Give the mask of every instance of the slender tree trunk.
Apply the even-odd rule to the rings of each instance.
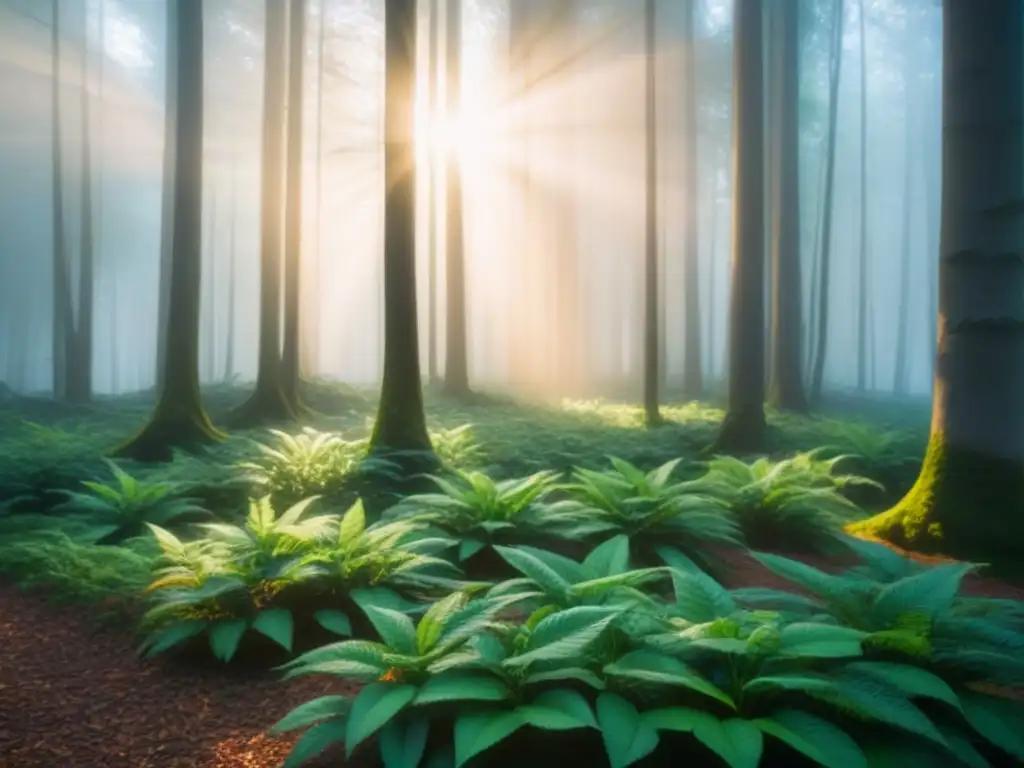
[[[461,160],[456,148],[450,148],[445,157],[446,183],[446,309],[446,348],[444,384],[444,394],[454,397],[466,397],[469,393],[467,327],[462,175]],[[446,86],[445,113],[449,121],[458,119],[461,108],[461,77],[462,25],[461,0],[446,0]]]
[[[428,264],[427,268],[428,286],[427,308],[428,322],[428,378],[431,383],[439,381],[437,313],[437,262],[438,224],[437,201],[439,187],[437,154],[432,150],[428,164],[428,200],[427,229]],[[428,61],[429,113],[431,124],[431,149],[435,150],[436,124],[438,119],[440,82],[439,78],[440,44],[440,0],[430,0],[429,11],[429,40]]]
[[[61,106],[62,81],[60,63],[61,31],[59,3],[55,0],[52,5],[51,42],[51,126],[52,186],[53,280],[52,343],[52,369],[54,398],[62,399],[67,395],[68,348],[69,340],[70,284],[63,195],[63,154],[61,138],[62,111]]]
[[[200,328],[203,162],[203,0],[177,0],[168,4],[168,14],[177,18],[169,27],[168,51],[176,50],[175,104],[174,153],[175,157],[172,256],[165,375],[157,405],[151,420],[141,433],[115,452],[117,456],[143,461],[170,461],[173,457],[173,448],[191,449],[223,437],[213,427],[203,407],[199,386],[198,355]]]
[[[688,400],[700,398],[703,390],[700,338],[701,306],[699,284],[699,241],[698,218],[699,203],[698,144],[697,119],[698,111],[695,43],[695,0],[683,0],[683,57],[682,61],[684,84],[683,135],[684,146],[683,215],[685,232],[683,266],[685,326],[683,376],[683,397]]]
[[[286,183],[285,209],[284,330],[282,365],[282,386],[290,409],[297,412],[302,410],[300,393],[301,305],[301,287],[303,263],[302,242],[302,211],[304,80],[306,0],[290,0],[290,13],[288,55],[288,88]]]
[[[860,164],[860,252],[858,265],[857,324],[857,391],[862,392],[866,389],[868,331],[867,327],[868,267],[867,162],[867,83],[865,18],[866,14],[866,0],[860,0],[859,12],[861,92],[860,97],[860,135],[861,141]]]
[[[894,509],[866,521],[854,529],[920,550],[939,550],[952,556],[1014,566],[1024,555],[1024,520],[1018,504],[1024,493],[1024,233],[1020,216],[1024,205],[1024,134],[1020,130],[1024,117],[1024,5],[1017,0],[946,0],[943,5],[943,146],[942,224],[939,263],[938,357],[936,366],[930,441],[917,483]]]
[[[707,304],[709,308],[707,321],[708,367],[707,372],[713,383],[717,372],[716,339],[716,329],[715,316],[718,263],[717,255],[718,241],[719,214],[717,198],[717,182],[718,167],[716,163],[713,173],[714,177],[710,199],[710,237],[709,248]]]
[[[912,225],[911,202],[914,190],[913,173],[914,144],[917,133],[914,122],[915,106],[914,88],[911,81],[914,76],[914,59],[910,54],[913,43],[908,34],[904,80],[904,169],[903,222],[898,309],[896,335],[897,344],[894,371],[893,391],[899,395],[905,395],[909,387],[908,377],[909,313],[910,296]]]
[[[174,132],[176,123],[177,68],[175,58],[176,48],[168,49],[165,79],[164,146],[162,164],[162,175],[161,244],[158,280],[157,345],[154,386],[159,387],[164,379],[164,365],[166,350],[170,296],[171,253],[173,237],[174,176],[176,165]],[[168,39],[176,39],[177,33],[173,26],[177,22],[175,13],[168,13],[167,24]]]
[[[844,0],[835,0],[830,58],[829,109],[829,119],[826,156],[826,175],[823,202],[823,220],[820,244],[818,298],[816,349],[811,387],[813,399],[817,401],[822,395],[829,325],[829,300],[831,265],[832,228],[834,215],[833,204],[836,156],[837,117],[842,57],[842,37],[844,14]]]
[[[772,251],[772,351],[774,359],[768,402],[779,408],[804,412],[807,407],[802,378],[802,302],[800,236],[799,131],[799,88],[800,62],[799,7],[792,3],[783,3],[778,8],[776,51],[779,61],[778,103],[776,107],[778,122],[775,138],[774,210],[776,218]]]
[[[644,335],[643,398],[645,421],[649,426],[659,424],[662,420],[659,408],[659,391],[658,320],[659,315],[658,300],[659,281],[658,268],[658,165],[657,82],[656,70],[657,64],[657,23],[656,0],[645,0],[645,97],[646,115],[645,119],[646,141],[645,170],[646,174],[645,197]]]
[[[385,89],[384,98],[385,166],[384,299],[384,368],[380,403],[370,445],[375,452],[402,451],[412,464],[412,453],[427,463],[433,452],[426,425],[421,384],[417,319],[415,251],[415,175],[414,120],[416,43],[416,0],[385,0]]]
[[[209,191],[210,202],[208,208],[209,217],[206,235],[207,244],[206,253],[204,301],[202,329],[206,340],[204,346],[204,364],[201,368],[201,381],[203,381],[202,368],[205,368],[205,381],[214,381],[216,376],[216,307],[217,303],[216,278],[216,222],[217,210],[215,189],[211,187]]]
[[[760,0],[736,0],[734,5],[733,90],[733,134],[734,150],[732,287],[730,299],[728,408],[717,443],[718,450],[745,452],[758,450],[763,442],[765,430],[764,401],[765,382],[764,313],[764,135],[762,10]]]
[[[229,223],[229,255],[227,309],[227,319],[225,335],[225,346],[224,379],[225,383],[233,383],[236,375],[234,358],[235,350],[236,307],[237,255],[236,245],[237,227],[236,219],[237,205],[237,172],[234,159],[232,165],[230,210]]]
[[[285,390],[282,360],[282,237],[285,146],[284,123],[286,92],[285,66],[287,51],[288,5],[280,0],[266,0],[262,163],[261,194],[260,321],[257,378],[254,394],[233,415],[233,421],[240,426],[252,426],[267,422],[295,420],[298,415]]]

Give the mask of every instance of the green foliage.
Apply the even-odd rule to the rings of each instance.
[[[92,481],[81,482],[91,493],[65,491],[66,500],[55,508],[54,512],[70,512],[83,514],[93,525],[85,535],[98,544],[116,544],[128,538],[144,534],[146,524],[167,526],[209,518],[210,513],[197,504],[197,500],[182,496],[182,489],[178,484],[140,481],[109,460],[105,460],[114,477],[115,483],[108,484]]]
[[[451,546],[449,541],[423,538],[420,527],[407,523],[367,526],[361,500],[354,503],[344,515],[305,516],[314,498],[297,503],[278,516],[267,497],[253,502],[244,525],[205,524],[206,538],[185,542],[158,526],[150,526],[164,556],[149,589],[157,604],[144,616],[144,625],[152,631],[142,648],[150,655],[161,653],[197,635],[207,633],[214,656],[226,662],[233,657],[248,629],[265,635],[289,652],[292,648],[296,605],[303,605],[318,625],[332,632],[351,634],[352,616],[336,607],[343,598],[362,608],[374,604],[403,605],[402,594],[424,595],[459,584],[445,575],[458,573],[446,562],[423,552]]]
[[[453,477],[433,476],[429,478],[438,488],[440,492],[411,495],[385,513],[385,519],[401,519],[416,523],[428,524],[459,538],[458,559],[462,562],[486,547],[514,536],[521,538],[545,529],[545,507],[539,502],[557,485],[558,473],[544,470],[526,477],[498,481],[479,471],[453,470]]]
[[[457,427],[449,429],[441,428],[430,430],[430,440],[436,454],[446,468],[462,468],[479,465],[482,461],[484,456],[483,446],[476,440],[472,424],[467,423]]]
[[[291,434],[278,430],[268,430],[275,440],[273,444],[255,443],[260,455],[256,460],[240,462],[237,466],[244,471],[243,476],[257,491],[292,501],[316,495],[329,495],[343,490],[348,482],[361,472],[374,471],[386,472],[394,467],[384,460],[367,458],[368,439],[345,440],[339,434],[318,431],[308,426],[298,434]]]
[[[985,694],[910,661],[876,659],[871,644],[874,632],[845,625],[830,613],[796,617],[778,611],[744,610],[727,590],[705,574],[689,567],[673,570],[674,600],[659,601],[655,595],[630,603],[580,604],[572,596],[580,575],[626,571],[629,551],[615,538],[589,563],[575,563],[524,547],[515,548],[525,578],[502,583],[475,599],[458,592],[433,604],[418,624],[399,611],[368,610],[382,642],[348,640],[309,652],[286,665],[287,676],[326,674],[365,684],[355,696],[326,695],[297,707],[274,727],[275,734],[307,727],[285,765],[297,766],[333,743],[344,743],[348,756],[376,734],[382,764],[408,766],[463,766],[475,757],[490,754],[526,727],[557,734],[575,730],[602,747],[610,766],[629,766],[655,752],[667,736],[675,750],[684,738],[736,768],[760,765],[768,739],[827,768],[868,768],[878,755],[931,754],[943,766],[986,765],[979,750],[1001,750],[1022,759],[1024,749],[1014,725],[1024,714],[1022,705]],[[501,619],[508,607],[561,596],[521,622]],[[901,610],[919,590],[904,589],[882,601],[888,611]],[[428,745],[440,744],[448,726],[454,730],[451,754]],[[530,759],[530,742],[523,740],[516,745],[520,759]],[[624,620],[630,613],[648,620]]]
[[[815,551],[833,548],[836,533],[847,523],[864,517],[863,511],[842,493],[843,489],[854,486],[878,485],[868,478],[834,473],[835,466],[847,457],[819,458],[817,451],[809,451],[777,462],[762,457],[749,464],[731,456],[720,456],[708,461],[708,472],[703,481],[706,491],[726,504],[737,517],[747,544],[754,547]]]
[[[683,459],[674,459],[649,472],[645,472],[633,464],[617,457],[609,457],[613,468],[602,472],[581,468],[574,470],[572,482],[558,487],[570,498],[552,505],[546,512],[546,520],[566,538],[579,539],[595,535],[624,534],[641,546],[670,541],[682,549],[698,555],[709,544],[739,546],[741,538],[740,528],[726,504],[704,492],[707,485],[701,481],[681,481],[673,479],[673,473]]]

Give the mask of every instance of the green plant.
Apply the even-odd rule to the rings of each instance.
[[[772,739],[826,768],[866,768],[899,757],[921,765],[972,766],[988,764],[983,754],[999,749],[1024,760],[1024,744],[1012,725],[1024,714],[1021,705],[951,683],[932,671],[902,662],[875,660],[864,655],[870,633],[822,618],[793,620],[778,612],[738,610],[734,596],[707,575],[691,569],[675,571],[675,602],[636,608],[650,611],[649,622],[621,622],[625,607],[586,605],[536,611],[522,623],[502,622],[499,617],[517,591],[499,584],[490,595],[468,603],[477,606],[469,622],[451,619],[468,605],[463,595],[435,603],[418,625],[391,610],[370,612],[385,643],[343,642],[306,654],[288,665],[288,675],[331,674],[367,684],[356,696],[328,695],[297,707],[273,728],[276,733],[312,726],[301,737],[285,765],[296,766],[333,743],[344,742],[348,755],[377,734],[381,760],[385,766],[462,766],[481,754],[486,761],[523,727],[535,730],[515,747],[518,759],[529,760],[554,742],[538,742],[538,731],[561,740],[569,730],[589,736],[613,768],[625,768],[654,753],[663,741],[676,764],[695,749],[705,749],[733,768],[755,767],[762,763],[766,739]],[[427,753],[429,743],[442,744],[450,726],[452,746]],[[593,754],[578,757],[593,764]],[[436,728],[442,738],[429,739]]]
[[[674,459],[647,473],[626,460],[611,456],[612,469],[601,472],[582,468],[573,471],[573,482],[559,486],[558,490],[568,495],[568,499],[550,505],[546,514],[548,525],[559,529],[564,537],[576,539],[589,537],[598,534],[625,534],[641,548],[649,549],[656,543],[671,541],[678,546],[699,556],[707,553],[707,544],[739,546],[741,537],[740,529],[728,507],[720,500],[704,493],[705,487],[703,481],[676,481],[672,476],[682,459]]]
[[[210,518],[210,512],[198,505],[197,500],[181,496],[182,487],[171,482],[153,483],[138,480],[109,460],[105,460],[115,478],[115,485],[89,481],[81,482],[91,493],[64,491],[66,501],[54,508],[55,512],[69,511],[86,515],[93,526],[84,535],[97,544],[115,544],[146,532],[146,523],[164,526]]]
[[[255,443],[260,455],[257,460],[238,463],[237,468],[244,470],[243,475],[260,493],[278,495],[291,501],[316,495],[328,495],[342,490],[348,481],[362,472],[375,471],[385,472],[392,468],[390,462],[377,458],[367,458],[368,440],[346,440],[337,434],[318,431],[308,426],[298,434],[289,434],[279,430],[268,430],[275,440],[274,444]]]
[[[306,606],[314,621],[326,630],[345,635],[352,633],[351,614],[336,607],[342,598],[361,608],[379,604],[409,607],[392,588],[424,592],[458,583],[435,574],[454,570],[448,562],[417,552],[438,542],[417,537],[418,527],[410,524],[379,525],[367,528],[361,500],[354,503],[344,515],[303,516],[314,499],[298,502],[278,517],[267,497],[252,503],[245,525],[206,524],[207,538],[186,543],[157,526],[150,526],[163,551],[163,563],[149,589],[158,603],[144,617],[144,625],[152,630],[142,649],[149,655],[160,653],[203,633],[208,633],[212,652],[221,660],[230,662],[247,630],[259,632],[290,652],[293,645],[296,606]]]
[[[449,468],[470,466],[479,464],[483,457],[483,450],[481,445],[476,441],[472,424],[465,424],[455,428],[430,430],[430,440],[435,452],[444,466]]]
[[[478,471],[455,470],[453,478],[429,476],[441,493],[416,494],[408,497],[384,514],[386,518],[403,519],[431,525],[458,538],[458,561],[464,561],[486,547],[506,539],[513,534],[521,536],[545,528],[545,511],[537,504],[555,486],[558,476],[556,472],[544,471],[520,478],[497,481]]]
[[[847,523],[864,517],[864,511],[842,494],[844,488],[855,486],[878,486],[874,481],[860,476],[835,474],[835,467],[845,456],[821,459],[815,450],[775,462],[763,457],[748,463],[734,457],[720,456],[708,461],[708,473],[702,479],[706,492],[726,503],[736,516],[746,541],[752,547],[819,551],[834,548],[836,534]]]

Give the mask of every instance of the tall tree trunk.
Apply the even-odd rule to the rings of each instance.
[[[730,297],[728,406],[716,446],[721,450],[739,452],[756,451],[762,445],[765,431],[764,400],[765,380],[764,317],[764,136],[762,7],[760,0],[735,0],[734,13],[733,80],[733,133],[734,151],[732,284]]]
[[[776,218],[772,248],[772,353],[774,358],[768,401],[777,408],[802,411],[807,407],[802,378],[802,311],[799,158],[799,88],[800,62],[799,7],[794,3],[782,3],[777,9],[775,52],[779,63],[778,102],[776,106],[778,121],[775,132],[774,210]]]
[[[282,234],[284,174],[284,118],[286,93],[285,64],[287,52],[287,36],[288,6],[280,0],[266,0],[261,200],[260,317],[258,365],[255,392],[233,415],[233,421],[240,426],[254,426],[265,422],[294,420],[298,416],[284,387],[281,342],[282,295]]]
[[[842,36],[844,16],[844,0],[835,0],[830,58],[829,107],[829,119],[826,155],[826,175],[822,209],[823,219],[820,244],[819,269],[816,348],[811,386],[813,399],[817,401],[822,395],[827,349],[829,322],[832,229],[834,212],[833,207],[836,156],[837,117],[842,57]]]
[[[177,68],[175,59],[176,49],[172,46],[168,51],[165,72],[165,84],[164,143],[161,180],[162,190],[160,257],[158,279],[157,348],[154,386],[159,387],[164,379],[164,369],[168,328],[173,233],[174,175],[176,165],[174,132],[176,123]],[[168,39],[176,39],[177,33],[173,26],[176,22],[177,13],[168,12],[166,22]],[[173,0],[165,0],[169,5]]]
[[[117,456],[143,461],[171,461],[174,447],[191,449],[223,437],[213,427],[203,407],[199,386],[198,355],[200,328],[203,162],[203,0],[177,0],[168,4],[168,13],[176,19],[169,26],[168,51],[175,50],[177,55],[172,54],[177,72],[175,77],[176,105],[173,149],[175,157],[172,256],[164,377],[158,402],[151,420],[141,433],[115,452]]]
[[[412,452],[424,460],[433,453],[426,425],[421,384],[417,319],[415,252],[415,174],[414,119],[416,45],[416,0],[385,0],[385,87],[384,100],[385,164],[384,301],[384,365],[381,395],[376,421],[371,438],[371,447],[377,452],[404,451],[403,455],[411,458]]]
[[[661,362],[658,355],[658,293],[659,289],[658,260],[658,164],[657,81],[656,71],[657,63],[657,23],[656,0],[645,0],[645,168],[645,206],[644,327],[643,401],[645,421],[649,426],[659,424],[662,420],[659,408],[659,368]]]
[[[914,142],[917,134],[914,118],[916,107],[915,89],[911,83],[915,73],[914,58],[911,53],[914,42],[910,37],[910,25],[908,22],[908,38],[906,42],[904,77],[904,164],[903,223],[899,289],[899,297],[896,331],[896,345],[893,390],[897,395],[905,395],[909,389],[908,374],[909,316],[910,294],[912,226],[911,202],[914,190],[913,175]]]
[[[683,136],[684,146],[683,215],[685,232],[683,266],[685,326],[683,376],[683,395],[685,399],[698,399],[703,392],[703,377],[700,340],[701,306],[699,284],[699,236],[698,225],[699,193],[697,116],[698,112],[695,43],[695,0],[683,0],[683,53],[682,62],[684,83]]]
[[[857,391],[862,392],[866,389],[868,328],[868,243],[867,180],[867,76],[866,57],[867,53],[865,28],[866,6],[865,0],[860,0],[859,15],[860,45],[860,71],[861,83],[860,106],[860,137],[861,141],[860,164],[860,251],[858,264],[857,323]]]
[[[229,384],[234,383],[236,374],[234,357],[235,353],[236,304],[237,258],[236,240],[237,232],[236,214],[237,210],[237,171],[233,157],[232,166],[230,211],[229,220],[229,253],[227,311],[225,339],[224,382]]]
[[[52,5],[51,42],[51,116],[52,196],[53,272],[52,341],[52,372],[54,397],[61,399],[67,395],[67,373],[69,364],[68,351],[72,307],[63,194],[63,154],[61,138],[62,111],[61,106],[62,79],[60,65],[61,30],[59,3],[55,0]]]
[[[431,151],[428,161],[428,200],[427,231],[428,263],[427,267],[428,287],[427,305],[428,327],[428,378],[431,383],[439,381],[437,313],[437,264],[438,224],[437,201],[439,188],[437,152]],[[440,0],[430,0],[429,11],[428,73],[429,105],[428,111],[431,127],[431,149],[436,150],[436,128],[440,103],[438,96],[440,89],[439,71],[440,53]]]
[[[204,349],[203,364],[200,370],[200,380],[213,382],[216,376],[216,218],[217,212],[215,188],[208,189],[210,201],[208,208],[209,217],[205,231],[207,244],[205,262],[204,297],[201,328],[205,343],[201,344]],[[205,379],[202,375],[205,368]]]
[[[1014,565],[1024,554],[1024,520],[1019,507],[1024,494],[1024,235],[1020,213],[1024,207],[1024,134],[1019,130],[1024,118],[1024,6],[1017,0],[946,0],[943,5],[943,146],[942,224],[939,269],[938,356],[936,367],[930,440],[917,483],[895,507],[855,528],[917,550],[938,549],[953,556]]]
[[[287,155],[286,164],[284,297],[284,332],[282,362],[282,387],[290,409],[298,413],[302,410],[300,393],[301,305],[301,287],[303,263],[302,244],[302,209],[304,80],[306,0],[290,0],[290,13],[288,55]]]
[[[714,181],[712,185],[710,199],[710,235],[708,263],[708,288],[706,293],[708,308],[707,330],[708,360],[708,374],[711,378],[713,386],[717,370],[715,309],[716,305],[715,293],[717,286],[718,261],[717,257],[719,216],[719,208],[717,198],[718,176],[718,165],[716,164],[713,171]]]
[[[462,177],[461,158],[456,147],[449,147],[445,155],[446,187],[446,335],[444,393],[455,398],[469,395],[466,293]],[[462,25],[461,0],[446,0],[446,85],[445,114],[449,122],[459,119],[461,109],[462,47]]]

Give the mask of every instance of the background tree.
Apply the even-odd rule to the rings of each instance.
[[[203,0],[178,0],[168,5],[168,37],[169,65],[175,68],[174,143],[164,151],[174,151],[172,252],[165,363],[158,402],[150,421],[137,436],[115,451],[115,455],[142,461],[170,461],[175,448],[193,448],[223,437],[213,426],[204,409],[200,392],[198,362],[201,284],[203,159]]]
[[[433,452],[426,427],[420,373],[417,314],[415,257],[415,165],[414,118],[416,42],[416,0],[385,0],[385,92],[384,101],[385,161],[384,246],[384,367],[380,401],[370,444],[375,452],[402,451]]]
[[[757,450],[762,445],[765,429],[764,402],[765,379],[764,320],[764,177],[762,67],[763,62],[762,11],[760,0],[734,0],[734,41],[733,132],[734,152],[732,281],[729,310],[728,377],[728,406],[718,439],[717,449],[740,452]]]
[[[645,198],[644,321],[644,345],[643,401],[645,421],[648,425],[656,425],[662,422],[659,407],[659,317],[659,284],[658,263],[659,259],[658,216],[658,122],[657,99],[657,15],[656,0],[645,0],[644,14],[645,66]]]
[[[681,10],[682,18],[683,118],[682,122],[684,170],[683,183],[683,220],[684,232],[683,279],[685,318],[684,332],[683,399],[698,399],[703,391],[703,375],[701,337],[701,302],[699,282],[700,268],[699,258],[700,234],[698,215],[700,208],[698,117],[696,36],[695,32],[696,0],[684,0]]]

